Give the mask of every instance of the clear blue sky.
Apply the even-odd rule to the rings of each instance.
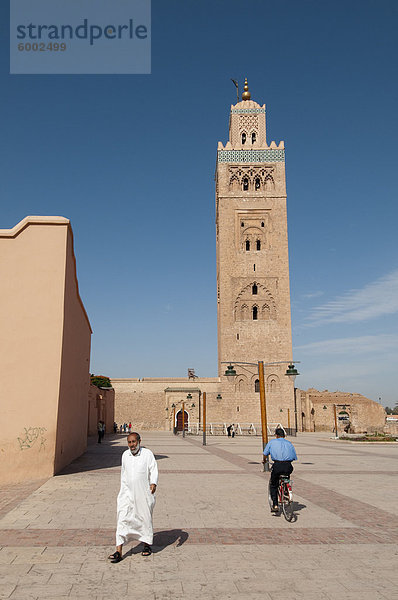
[[[8,4],[1,2],[0,116],[0,168],[1,228],[10,228],[28,214],[61,215],[70,218],[74,232],[80,291],[93,328],[91,371],[116,377],[185,376],[187,367],[194,367],[199,376],[216,376],[217,367],[214,180],[217,141],[227,141],[229,109],[237,96],[230,78],[248,78],[253,99],[267,105],[268,142],[285,140],[288,195],[288,210],[294,358],[301,361],[299,387],[359,392],[392,406],[397,402],[396,367],[398,361],[397,150],[397,39],[398,3],[394,0],[297,1],[154,0],[152,4],[152,75],[78,76],[9,75]]]

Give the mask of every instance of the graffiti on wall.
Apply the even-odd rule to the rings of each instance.
[[[32,448],[36,443],[40,442],[39,452],[40,450],[45,449],[45,445],[46,439],[43,434],[47,431],[45,427],[31,427],[27,428],[23,428],[25,433],[23,437],[17,437],[19,444],[21,450]]]

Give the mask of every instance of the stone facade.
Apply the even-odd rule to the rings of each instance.
[[[345,429],[351,433],[357,433],[378,431],[382,432],[386,422],[386,415],[384,407],[380,404],[359,394],[355,393],[320,391],[311,388],[306,391],[296,389],[297,415],[298,431],[334,431],[335,424],[334,413],[334,404],[336,408],[338,433],[342,433]]]
[[[287,363],[292,357],[288,248],[284,148],[284,142],[266,144],[266,108],[251,100],[246,84],[242,101],[231,107],[229,126],[229,139],[225,145],[218,143],[216,178],[217,307],[218,311],[218,373],[221,378],[229,361],[236,366],[237,375],[231,399],[232,404],[240,404],[250,420],[258,417],[258,396],[255,392],[255,382],[258,377],[256,368],[238,363],[257,363],[260,359],[266,363],[276,363],[266,368],[267,389],[269,400],[269,410],[273,413],[282,407],[294,409],[293,383],[285,376]]]
[[[112,384],[116,392],[115,419],[118,424],[131,422],[134,428],[139,431],[143,429],[156,430],[173,430],[173,419],[182,408],[182,403],[185,402],[185,410],[188,415],[188,426],[199,424],[199,410],[202,404],[202,394],[206,391],[207,399],[207,404],[210,410],[210,415],[213,420],[221,420],[224,412],[216,398],[221,391],[221,386],[218,378],[160,378],[122,379],[112,378]],[[190,392],[192,399],[188,402],[187,397]],[[176,405],[175,416],[172,404]]]
[[[203,392],[206,392],[207,424],[219,427],[223,424],[238,423],[247,428],[251,424],[260,427],[260,415],[259,393],[255,392],[253,374],[252,391],[247,387],[242,387],[242,380],[238,378],[231,380],[226,377],[216,378],[159,378],[125,379],[112,378],[112,384],[115,390],[115,419],[118,424],[131,421],[136,430],[164,430],[171,431],[184,401],[188,425],[193,432],[202,426]],[[270,423],[281,423],[288,427],[288,403],[278,403],[273,390],[273,380],[269,376],[266,384],[268,417]],[[175,412],[171,405],[175,404]],[[189,393],[191,398],[187,399]],[[291,413],[293,420],[293,409]]]

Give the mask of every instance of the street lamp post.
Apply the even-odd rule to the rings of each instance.
[[[176,434],[176,406],[173,402],[172,406],[173,410],[173,433]]]
[[[260,398],[261,422],[262,428],[262,438],[263,452],[268,442],[268,429],[266,409],[265,385],[264,370],[264,365],[263,361],[259,361],[258,364],[259,386]],[[269,458],[267,455],[263,460],[263,465],[264,471],[269,471]]]
[[[336,404],[334,404],[334,413],[335,431],[335,438],[338,439],[339,435],[338,437],[337,420],[337,411]]]
[[[295,426],[295,431],[297,436],[298,427],[297,410],[297,406],[296,389],[298,388],[294,387],[294,408]]]

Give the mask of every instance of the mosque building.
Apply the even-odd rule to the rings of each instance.
[[[229,138],[225,146],[219,141],[217,152],[216,183],[216,238],[218,334],[218,378],[171,378],[111,379],[116,392],[115,417],[117,422],[132,421],[139,428],[170,429],[182,426],[182,403],[184,402],[184,421],[191,430],[200,427],[202,395],[206,391],[208,420],[216,426],[232,422],[247,428],[260,423],[258,360],[265,361],[265,387],[267,399],[268,417],[271,422],[281,422],[281,415],[294,414],[294,384],[285,374],[292,356],[286,199],[285,156],[284,142],[266,144],[266,107],[252,100],[246,80],[242,100],[231,106],[229,122]],[[235,372],[234,377],[226,377],[225,372],[230,364]]]
[[[216,235],[218,346],[218,378],[199,378],[189,369],[187,378],[145,378],[125,379],[111,378],[115,393],[115,418],[118,423],[132,422],[136,429],[182,430],[182,422],[193,433],[198,433],[203,423],[203,393],[206,393],[207,423],[211,433],[224,433],[228,424],[235,423],[239,432],[259,432],[261,423],[258,360],[265,363],[265,390],[268,422],[270,429],[276,424],[302,431],[331,430],[334,422],[334,406],[337,402],[338,428],[342,429],[349,424],[352,430],[381,429],[386,421],[383,406],[358,394],[351,394],[296,390],[286,371],[293,358],[291,326],[286,198],[285,153],[284,141],[266,143],[266,107],[252,100],[246,79],[241,101],[231,106],[229,120],[229,138],[225,145],[218,143],[216,174]]]

